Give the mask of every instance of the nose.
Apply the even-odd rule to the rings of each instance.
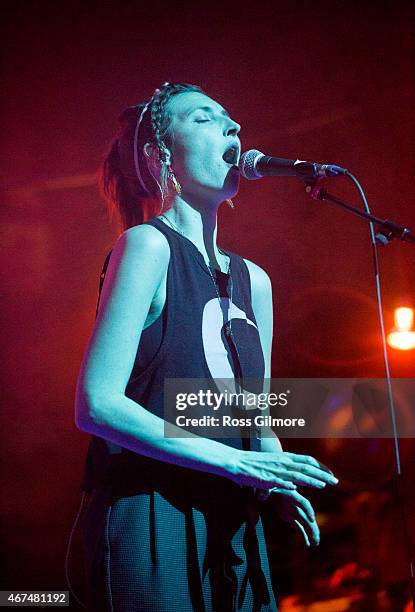
[[[241,128],[241,126],[230,118],[227,118],[227,124],[225,128],[225,134],[228,136],[235,136],[240,132]]]

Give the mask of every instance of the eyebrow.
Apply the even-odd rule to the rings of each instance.
[[[186,113],[186,117],[197,110],[201,110],[210,112],[214,112],[214,108],[210,106],[199,106],[191,109]],[[223,110],[222,108],[221,113],[223,116],[230,117],[229,113],[224,109]]]

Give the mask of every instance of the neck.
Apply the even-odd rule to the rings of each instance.
[[[176,196],[167,212],[163,214],[168,220],[196,246],[210,266],[220,269],[224,267],[224,258],[219,251],[217,245],[217,212],[218,206],[204,207],[201,206],[197,208],[184,200],[183,197]]]

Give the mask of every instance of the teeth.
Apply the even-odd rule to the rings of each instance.
[[[235,164],[237,159],[238,152],[237,147],[233,146],[226,151],[225,152],[223,156],[223,160],[227,163],[231,164]]]

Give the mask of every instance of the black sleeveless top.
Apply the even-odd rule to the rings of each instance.
[[[127,396],[163,419],[164,378],[249,378],[263,382],[265,367],[258,329],[252,307],[249,271],[242,257],[230,251],[224,251],[230,258],[230,272],[232,279],[232,301],[230,304],[230,276],[216,270],[217,283],[221,304],[211,275],[202,255],[193,243],[155,217],[147,222],[163,233],[169,243],[171,255],[167,275],[166,301],[162,313],[150,326],[142,331],[133,367],[125,392]],[[217,493],[219,489],[231,489],[238,486],[228,479],[150,458],[112,444],[93,434],[90,440],[81,490],[91,491],[94,487],[130,476],[141,482],[146,490],[156,488],[163,483],[184,483],[187,491],[193,488],[192,482],[198,489]],[[249,440],[236,437],[217,440],[232,447],[247,450],[260,450],[259,428],[251,427]],[[111,251],[105,261],[100,281],[100,293]],[[228,315],[231,320],[232,337],[225,334]]]

